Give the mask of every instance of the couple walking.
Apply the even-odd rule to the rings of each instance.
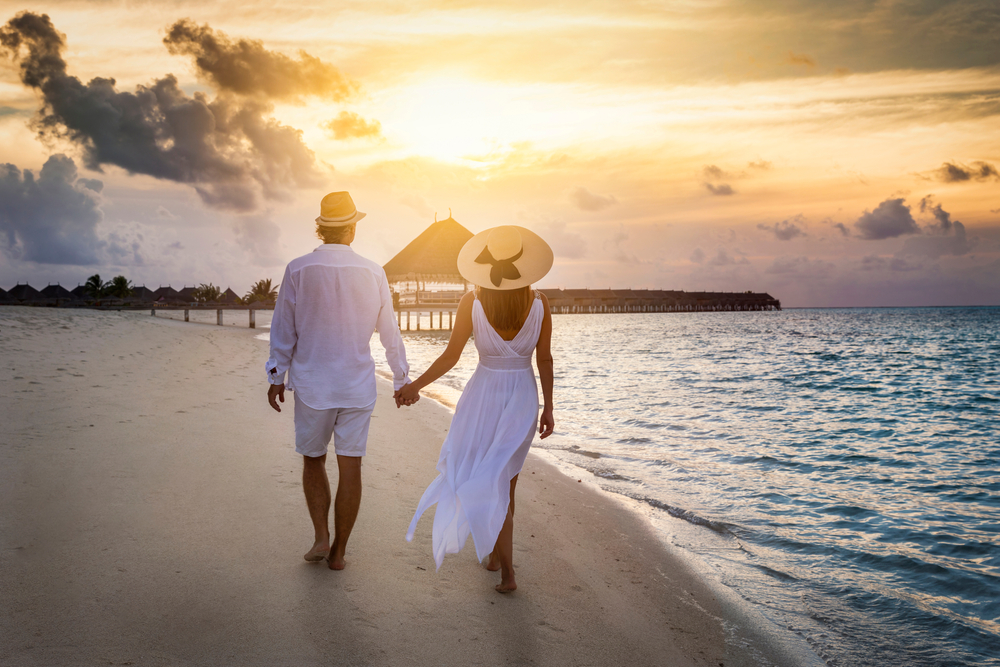
[[[367,214],[359,212],[347,191],[328,194],[323,200],[315,231],[323,242],[316,250],[289,263],[281,283],[270,332],[270,357],[266,365],[269,404],[280,413],[286,387],[293,392],[296,451],[304,457],[303,488],[315,532],[315,543],[303,558],[312,562],[327,560],[332,570],[344,569],[347,543],[357,516],[362,493],[361,464],[376,398],[375,368],[369,344],[373,330],[377,331],[393,376],[396,407],[417,403],[421,389],[450,370],[458,361],[471,334],[481,358],[459,401],[437,463],[438,476],[423,493],[405,537],[411,541],[420,516],[436,503],[432,534],[433,556],[439,569],[446,553],[458,553],[471,533],[480,562],[488,557],[487,568],[501,573],[500,593],[516,589],[512,547],[515,486],[536,429],[543,439],[553,432],[552,392],[551,319],[546,297],[530,287],[551,269],[553,252],[541,238],[520,226],[500,226],[477,234],[464,245],[458,259],[459,272],[477,288],[461,298],[453,331],[445,352],[416,380],[412,382],[384,269],[350,249],[358,222]],[[329,531],[331,489],[326,470],[326,454],[332,437],[340,475],[335,496],[333,540]],[[539,419],[537,387],[530,360],[534,350],[545,403]]]

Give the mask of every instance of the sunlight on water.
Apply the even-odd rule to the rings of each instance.
[[[707,562],[719,578],[775,621],[805,638],[830,665],[1000,665],[1000,443],[1000,308],[790,310],[785,312],[554,316],[557,435],[533,446],[545,449],[562,464],[589,471],[604,489],[644,502],[667,539]],[[459,364],[424,393],[452,406],[477,365],[476,351],[470,342]],[[449,332],[423,332],[404,335],[414,377],[444,350]],[[371,344],[380,374],[389,374],[376,337]]]
[[[733,313],[554,316],[558,436],[536,444],[566,464],[590,471],[605,489],[640,500],[665,521],[679,518],[702,531],[698,539],[669,527],[664,534],[715,567],[721,580],[810,643],[830,665],[925,665],[1000,664],[1000,519],[1000,445],[997,441],[1000,404],[1000,308],[977,309],[796,310],[773,313]],[[445,348],[447,331],[405,335],[410,363],[418,374]],[[471,343],[458,366],[438,383],[436,394],[452,405],[477,364]],[[372,346],[381,372],[387,372],[376,340]]]

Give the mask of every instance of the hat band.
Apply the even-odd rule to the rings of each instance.
[[[495,259],[487,246],[474,261],[479,264],[491,264],[490,276],[490,280],[495,287],[499,287],[504,279],[513,280],[521,279],[521,275],[514,262],[522,256],[523,252],[523,248],[517,252],[514,256],[504,259]]]
[[[353,212],[345,216],[333,218],[334,217],[327,217],[322,214],[318,217],[325,222],[342,222],[350,219],[357,215],[357,211],[356,208]]]

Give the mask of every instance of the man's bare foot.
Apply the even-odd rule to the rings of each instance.
[[[500,560],[495,551],[490,554],[490,555],[486,565],[486,569],[493,572],[501,570],[501,565]]]
[[[501,583],[495,587],[496,592],[507,593],[516,590],[517,586],[513,570],[512,568],[506,572],[502,572],[501,579]]]
[[[329,555],[330,548],[325,541],[318,541],[313,546],[303,557],[307,562],[319,562],[325,559]]]
[[[329,569],[334,570],[342,570],[345,568],[346,564],[343,551],[339,549],[335,541],[329,552],[329,556],[327,558]]]

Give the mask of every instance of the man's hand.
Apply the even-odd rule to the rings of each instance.
[[[544,408],[540,418],[539,427],[540,439],[544,439],[551,435],[554,431],[554,420],[552,408]]]
[[[271,407],[277,412],[281,412],[281,409],[276,400],[276,397],[280,402],[284,403],[284,393],[285,387],[284,383],[279,385],[269,385],[268,394],[268,401]]]
[[[403,405],[408,406],[415,404],[419,399],[419,390],[415,389],[412,383],[408,383],[394,393],[397,409]]]

